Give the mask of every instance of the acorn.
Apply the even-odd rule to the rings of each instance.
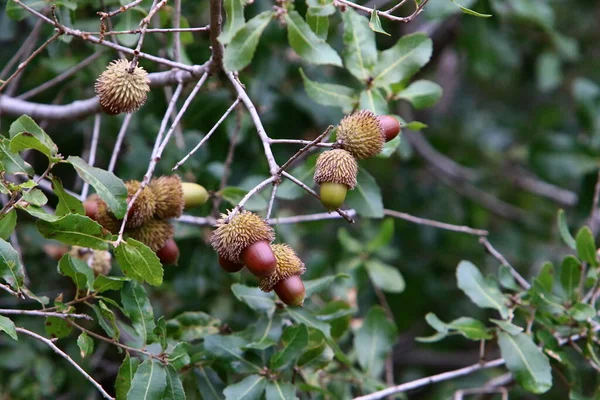
[[[177,265],[178,260],[179,256],[179,249],[176,243],[173,238],[169,238],[165,243],[162,248],[155,252],[162,264],[167,265]]]
[[[206,189],[202,186],[198,184],[189,182],[183,182],[181,183],[183,194],[184,204],[184,208],[190,208],[200,206],[204,204],[209,199],[209,195]]]
[[[141,192],[134,203],[129,210],[126,224],[126,228],[136,228],[141,226],[146,221],[153,218],[156,205],[155,196],[153,191],[147,185]],[[128,191],[128,203],[129,203],[141,186],[141,182],[133,180],[125,183]]]
[[[244,264],[240,263],[236,263],[227,259],[220,255],[218,255],[218,261],[220,266],[226,271],[230,273],[234,273],[240,271],[244,266]]]
[[[84,205],[87,216],[93,219],[105,229],[114,234],[118,234],[121,226],[121,221],[116,218],[112,213],[105,202],[96,194],[92,194],[85,200]]]
[[[399,134],[401,129],[399,121],[395,117],[388,115],[383,115],[377,117],[380,123],[385,137],[385,141],[388,142],[395,138]]]
[[[386,138],[380,121],[374,113],[368,110],[362,110],[346,116],[341,121],[337,128],[336,139],[341,145],[341,147],[349,152],[358,160],[372,157],[380,153],[383,148]]]
[[[130,237],[143,243],[153,251],[156,252],[161,249],[174,234],[174,228],[168,221],[159,219],[152,219],[147,221],[140,227],[128,230],[129,237]]]
[[[72,246],[69,252],[71,257],[79,259],[85,262],[94,272],[95,276],[102,275],[107,275],[110,273],[112,266],[112,257],[109,251],[101,250],[95,250],[88,248],[77,246]]]
[[[95,85],[95,90],[102,108],[108,115],[115,115],[121,113],[131,113],[138,110],[146,101],[148,92],[150,91],[148,74],[142,67],[136,66],[130,73],[130,63],[127,59],[113,60],[103,73],[97,79]]]
[[[356,160],[348,151],[341,149],[335,149],[321,153],[317,159],[314,177],[314,182],[320,185],[320,198],[323,205],[330,211],[336,209],[342,205],[345,199],[348,189],[352,190],[356,186],[357,180],[358,166]]]
[[[154,194],[155,205],[154,210],[154,217],[162,219],[176,218],[181,216],[185,205],[183,189],[180,177],[176,175],[171,175],[169,176],[163,176],[154,179],[150,182],[149,186]]]
[[[262,278],[259,283],[260,289],[265,292],[269,292],[274,289],[277,294],[283,302],[289,305],[298,306],[302,305],[304,300],[305,294],[304,286],[299,276],[303,274],[306,270],[304,263],[300,259],[292,248],[286,244],[275,244],[270,246],[277,259],[277,264],[275,272],[268,277]]]
[[[220,218],[216,223],[211,239],[212,246],[223,259],[235,264],[245,264],[252,273],[259,277],[270,276],[275,270],[277,262],[270,245],[274,238],[274,232],[264,219],[249,211],[243,210],[235,214],[231,211],[226,215],[222,213]]]

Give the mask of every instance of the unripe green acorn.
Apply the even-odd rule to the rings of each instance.
[[[244,210],[234,214],[230,211],[227,215],[221,213],[221,217],[216,223],[211,239],[211,244],[219,256],[235,264],[245,263],[249,270],[258,276],[267,276],[275,270],[276,264],[276,259],[269,245],[274,239],[273,229],[260,216],[248,211]]]
[[[179,256],[179,249],[176,243],[173,238],[169,238],[165,243],[162,248],[159,249],[156,254],[160,260],[163,265],[177,265],[178,260]]]
[[[293,275],[281,281],[274,286],[274,290],[278,297],[286,304],[290,306],[302,306],[306,295],[305,288],[300,276],[297,275]]]
[[[163,219],[176,218],[181,216],[184,208],[184,195],[180,177],[176,175],[172,175],[168,176],[163,176],[154,179],[150,182],[149,186],[153,193],[155,202],[154,215],[157,218]]]
[[[174,227],[166,220],[156,219],[152,219],[145,222],[142,226],[128,230],[128,233],[130,237],[143,243],[155,252],[161,249],[169,239],[171,239],[174,233]]]
[[[123,59],[112,61],[106,69],[98,78],[95,84],[95,91],[99,98],[100,104],[102,108],[107,114],[112,115],[123,113],[131,113],[138,110],[145,102],[147,98],[147,94],[150,90],[149,83],[148,74],[142,67],[136,66],[130,73],[130,61]]]
[[[209,195],[206,189],[202,186],[198,184],[194,183],[186,182],[182,182],[181,184],[183,192],[184,208],[190,208],[200,206],[204,204],[209,199]]]
[[[373,112],[366,110],[362,110],[349,115],[343,118],[337,128],[336,136],[336,140],[341,143],[342,148],[348,151],[358,160],[372,157],[380,153],[383,148],[386,139],[380,122],[377,117]]]
[[[220,266],[226,271],[230,273],[234,273],[239,271],[244,267],[244,263],[236,263],[229,260],[220,255],[218,255],[218,261]]]
[[[380,123],[385,137],[385,141],[388,142],[396,137],[400,132],[400,124],[398,120],[394,117],[389,115],[383,115],[377,117]]]
[[[356,185],[356,179],[358,171],[358,166],[354,157],[347,151],[340,149],[335,149],[321,153],[316,162],[316,167],[314,177],[314,182],[320,185],[320,198],[323,205],[330,211],[339,207],[343,204],[348,189],[352,190]]]

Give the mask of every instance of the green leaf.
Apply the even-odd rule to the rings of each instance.
[[[557,215],[557,221],[560,234],[563,240],[571,249],[576,250],[576,242],[569,230],[564,210],[560,209]]]
[[[552,292],[554,281],[554,265],[550,262],[545,262],[542,266],[541,270],[538,276],[535,280],[541,285],[545,292],[550,293]]]
[[[27,176],[34,176],[34,171],[30,164],[26,163],[20,156],[20,155],[10,150],[10,140],[4,138],[0,140],[0,162],[3,167],[8,174],[19,174]]]
[[[219,192],[224,200],[228,202],[233,206],[236,206],[249,191],[238,187],[225,187]],[[248,200],[244,206],[247,210],[254,211],[258,211],[266,209],[268,204],[266,198],[258,194],[253,196]]]
[[[54,338],[58,338],[58,339],[66,337],[72,332],[73,328],[65,319],[57,317],[46,317],[45,329],[47,334]]]
[[[344,64],[348,71],[361,81],[366,81],[370,78],[372,70],[377,61],[377,52],[375,40],[375,35],[371,29],[368,20],[349,7],[342,15],[344,26],[344,33],[343,37],[344,43],[344,50],[343,54],[344,60]]]
[[[364,250],[364,244],[359,241],[358,239],[354,238],[349,234],[348,230],[344,228],[340,228],[338,231],[338,239],[344,250],[351,253],[356,254],[361,254]]]
[[[111,237],[110,233],[105,235],[103,227],[96,222],[86,216],[74,214],[68,214],[54,221],[40,220],[36,221],[36,226],[40,233],[46,238],[53,239],[66,244],[75,245],[83,247],[87,247],[98,250],[108,250]]]
[[[383,148],[381,152],[377,155],[376,154],[376,158],[380,158],[385,159],[390,158],[398,149],[401,143],[401,139],[402,133],[400,132],[395,138],[385,143]]]
[[[370,309],[362,325],[358,330],[354,338],[354,347],[357,353],[357,357],[362,369],[370,376],[375,378],[380,376],[384,366],[385,360],[392,348],[397,336],[396,326],[392,321],[388,320],[383,309],[379,306],[375,306]]]
[[[300,324],[305,324],[307,327],[316,329],[320,331],[324,334],[326,338],[330,338],[330,325],[315,318],[311,313],[306,310],[297,308],[293,308],[287,307],[286,311],[290,316],[293,320]]]
[[[253,57],[261,36],[264,30],[273,18],[275,14],[271,11],[266,11],[259,14],[244,24],[234,35],[229,44],[225,49],[224,56],[224,66],[229,71],[241,70],[249,64]]]
[[[115,248],[115,256],[124,274],[138,280],[146,282],[154,286],[158,286],[162,284],[163,280],[163,267],[155,253],[148,247],[144,244],[129,237],[126,242],[121,242],[121,244]]]
[[[394,222],[393,218],[388,218],[383,221],[380,227],[378,234],[372,239],[371,239],[367,245],[367,252],[373,252],[385,246],[389,245],[394,235]]]
[[[226,15],[226,21],[222,31],[218,38],[221,43],[225,45],[229,44],[237,32],[243,27],[245,22],[244,17],[244,0],[224,0],[223,4]]]
[[[127,393],[130,389],[132,381],[140,363],[139,359],[130,357],[129,353],[126,353],[126,356],[118,371],[118,373],[115,384],[116,398],[118,400],[125,400],[127,396]]]
[[[358,214],[364,217],[375,218],[383,218],[383,207],[381,191],[374,178],[364,169],[360,167],[357,178],[357,184],[354,190],[348,193],[346,201],[349,207],[354,208]]]
[[[513,336],[523,332],[523,328],[519,326],[515,325],[508,321],[499,320],[495,319],[491,319],[489,320],[498,326],[504,331]]]
[[[431,312],[427,314],[426,314],[425,318],[427,323],[438,332],[441,333],[446,334],[448,331],[448,325],[441,320],[437,316],[437,315]]]
[[[371,259],[366,261],[364,265],[374,285],[386,292],[395,293],[400,293],[404,291],[405,287],[405,282],[399,271],[395,268],[380,261],[375,259]]]
[[[92,308],[96,314],[99,324],[108,335],[112,338],[116,340],[120,337],[120,331],[116,323],[116,318],[113,312],[106,305],[101,299],[97,305],[92,305]]]
[[[288,38],[290,45],[297,54],[305,60],[311,63],[318,64],[328,64],[342,67],[341,59],[334,49],[322,39],[315,34],[297,11],[292,10],[285,14],[285,19],[287,24]]]
[[[231,289],[236,298],[246,304],[255,311],[265,313],[270,316],[272,315],[275,310],[275,302],[272,293],[266,293],[255,287],[249,287],[238,283],[231,285]]]
[[[595,244],[594,237],[590,229],[587,226],[583,226],[578,232],[576,236],[576,245],[577,253],[580,259],[592,265],[597,266],[598,264],[596,257],[596,248]]]
[[[80,350],[81,357],[83,358],[92,354],[94,349],[94,343],[92,338],[84,332],[82,332],[79,336],[77,340],[77,344]]]
[[[485,14],[477,12],[468,8],[462,6],[455,1],[457,0],[451,0],[452,2],[453,3],[459,7],[463,13],[470,15],[472,15],[477,17],[488,18],[493,16],[490,14]]]
[[[296,325],[287,327],[283,332],[281,339],[283,346],[283,348],[272,356],[270,360],[270,368],[274,370],[281,370],[293,365],[300,356],[308,344],[308,340],[309,336],[307,327],[303,324]]]
[[[419,131],[423,129],[428,127],[428,125],[418,121],[413,121],[405,125],[407,129],[415,131]]]
[[[13,209],[8,213],[2,216],[0,220],[0,239],[6,240],[10,237],[13,232],[17,222],[17,217],[16,210]]]
[[[499,311],[503,319],[509,317],[509,311],[505,303],[506,300],[497,287],[493,286],[490,282],[486,281],[475,265],[468,261],[461,261],[458,266],[456,274],[458,282],[458,287],[477,305],[482,308],[493,308]]]
[[[237,383],[227,386],[223,392],[226,400],[259,400],[262,396],[266,385],[266,381],[265,377],[258,375],[249,375]]]
[[[127,195],[127,189],[123,181],[110,172],[94,167],[88,165],[85,161],[78,157],[74,156],[69,156],[67,160],[73,166],[80,177],[94,188],[102,200],[104,200],[116,218],[121,219],[124,217],[127,207],[126,201]]]
[[[388,36],[392,36],[384,30],[381,23],[377,10],[373,9],[371,13],[371,15],[369,23],[369,27],[375,32],[383,34]]]
[[[309,8],[307,12],[320,16],[329,16],[334,14],[336,10],[333,0],[307,0],[306,2]]]
[[[219,335],[210,335],[205,337],[204,346],[207,351],[219,358],[227,360],[235,360],[242,362],[258,372],[262,371],[260,367],[247,360],[243,356],[243,352],[242,347],[247,344],[247,340],[238,336],[230,335],[225,336]]]
[[[311,12],[311,9],[308,9],[306,16],[306,21],[311,29],[320,39],[325,40],[327,39],[329,28],[329,17],[325,16],[316,15]]]
[[[350,277],[349,275],[342,273],[337,274],[315,279],[313,280],[305,280],[304,283],[306,295],[307,298],[327,288],[330,288],[333,282],[338,279],[346,279]]]
[[[125,284],[122,289],[121,294],[121,301],[123,305],[125,314],[129,317],[135,330],[138,333],[144,344],[153,342],[155,338],[153,331],[156,325],[154,319],[154,313],[150,302],[142,285],[133,281]]]
[[[24,269],[17,252],[11,245],[11,244],[4,240],[0,240],[0,277],[14,289],[19,291],[23,288],[24,274]]]
[[[593,319],[596,315],[596,311],[595,308],[588,304],[582,303],[576,303],[570,310],[569,308],[569,313],[575,320],[580,322],[585,321],[589,319]]]
[[[449,328],[457,331],[467,338],[473,340],[479,340],[490,339],[493,337],[492,335],[481,321],[472,318],[466,317],[461,317],[449,323],[448,326]]]
[[[39,206],[39,207],[43,206],[48,202],[47,198],[41,190],[35,188],[28,191],[23,192],[22,199],[24,201],[35,206]]]
[[[575,301],[579,297],[578,288],[581,277],[582,270],[582,266],[578,259],[571,255],[569,255],[563,259],[561,267],[560,281],[563,288],[568,299]]]
[[[267,383],[265,390],[266,400],[293,400],[297,399],[296,394],[296,389],[294,385],[290,383],[279,382],[275,380]]]
[[[0,316],[0,331],[7,333],[10,337],[16,341],[18,341],[17,333],[13,321],[6,317],[2,316]]]
[[[409,102],[417,109],[427,108],[432,106],[442,97],[442,88],[436,83],[426,80],[419,80],[412,83],[405,89],[400,92],[396,95],[396,99],[403,99]]]
[[[127,400],[138,400],[142,399],[147,400],[162,400],[166,387],[166,371],[164,366],[159,361],[152,359],[147,359],[139,366],[131,383],[131,387],[127,394]]]
[[[512,336],[511,335],[500,331],[498,334],[498,341],[502,356],[506,360],[506,364],[508,368],[513,374],[520,385],[528,391],[538,394],[544,393],[550,389],[552,385],[552,377],[550,364],[548,359],[544,353],[539,349],[529,336],[523,333]]]
[[[162,399],[165,400],[185,400],[186,396],[183,387],[179,374],[172,365],[168,365],[166,368],[166,381],[167,385]]]
[[[202,395],[202,400],[221,400],[224,398],[222,394],[224,387],[225,387],[221,379],[214,370],[200,366],[194,369],[194,374],[196,377],[196,383],[199,391]]]
[[[380,115],[388,113],[388,103],[387,101],[379,89],[375,88],[371,88],[373,89],[368,89],[361,92],[359,102],[359,108],[369,110],[376,114]]]
[[[69,194],[65,190],[60,179],[56,177],[52,177],[52,186],[54,193],[58,199],[58,203],[55,210],[56,215],[61,216],[71,213],[72,214],[76,214],[85,215],[85,211],[82,204],[80,200]]]
[[[100,293],[111,290],[121,290],[124,283],[130,280],[129,278],[125,277],[108,276],[102,275],[98,275],[95,280],[93,287],[93,291]]]
[[[74,258],[69,254],[67,252],[60,260],[58,266],[58,272],[62,275],[70,277],[75,284],[78,290],[92,289],[94,282],[94,272],[88,264],[80,259]]]
[[[9,134],[11,139],[10,147],[12,152],[18,152],[25,149],[35,149],[46,155],[51,162],[56,162],[61,159],[57,156],[58,150],[57,146],[41,127],[39,127],[28,115],[23,115],[12,123],[9,130]]]
[[[432,53],[432,41],[424,33],[415,33],[402,36],[393,47],[380,53],[378,61],[374,69],[374,77],[373,84],[378,87],[384,87],[388,85],[408,79],[429,61]]]
[[[319,104],[327,106],[340,107],[345,112],[349,112],[357,102],[353,89],[342,85],[326,83],[321,83],[313,81],[306,77],[304,71],[300,68],[299,70],[303,80],[305,90],[310,98]]]
[[[511,267],[507,265],[501,265],[499,269],[499,282],[502,287],[519,292],[520,288],[511,272]]]
[[[189,354],[190,348],[190,344],[186,342],[178,342],[173,348],[170,353],[168,357],[168,363],[178,370],[188,365],[191,360]]]
[[[19,209],[27,213],[33,217],[39,219],[49,222],[55,222],[60,218],[55,215],[49,214],[44,208],[32,205],[28,205],[24,206],[23,204],[17,203],[15,208]]]

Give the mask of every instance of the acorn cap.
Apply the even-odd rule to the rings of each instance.
[[[314,177],[315,183],[320,184],[326,182],[345,184],[351,190],[356,186],[357,180],[358,166],[356,160],[348,151],[340,149],[333,149],[335,150],[326,151],[320,154],[316,162],[316,167]]]
[[[94,220],[98,223],[104,228],[110,232],[114,234],[118,234],[121,226],[121,221],[116,218],[112,213],[105,202],[96,194],[93,194],[88,197],[87,201],[95,201],[97,205],[97,209],[95,215]]]
[[[127,228],[136,228],[142,225],[146,221],[153,218],[155,209],[155,194],[147,185],[142,191],[136,200],[129,213],[126,225]],[[141,182],[133,180],[125,183],[128,193],[129,198],[132,198],[141,186]]]
[[[169,176],[163,176],[154,179],[150,182],[149,186],[153,193],[155,202],[154,215],[157,218],[167,219],[180,217],[182,214],[184,206],[184,199],[182,186],[180,177],[177,175],[171,175]]]
[[[112,257],[109,251],[101,250],[95,250],[88,248],[77,246],[72,246],[69,253],[72,257],[84,261],[94,272],[95,276],[102,275],[106,275],[110,273],[112,266]]]
[[[174,234],[174,228],[168,221],[159,219],[152,219],[147,221],[140,227],[132,229],[128,231],[130,237],[143,243],[155,252],[161,249],[165,244]]]
[[[274,233],[272,228],[260,216],[248,211],[244,210],[237,213],[227,221],[232,212],[230,210],[227,215],[221,214],[220,220],[217,220],[211,239],[211,244],[220,256],[234,263],[242,263],[240,256],[241,252],[250,245],[260,241],[265,241],[272,242],[274,239]]]
[[[337,128],[336,139],[341,142],[342,148],[348,151],[358,160],[368,158],[376,155],[382,151],[385,140],[385,136],[380,122],[375,114],[367,110],[361,110],[343,118]]]
[[[273,244],[271,247],[277,259],[277,264],[275,272],[271,275],[260,280],[259,285],[260,289],[265,292],[270,292],[278,282],[287,278],[293,275],[300,275],[304,274],[306,270],[305,265],[292,248],[286,244]]]
[[[150,90],[149,84],[148,73],[141,67],[137,66],[129,73],[130,63],[127,59],[113,60],[101,75],[97,79],[95,85],[95,91],[99,98],[100,104],[104,111],[112,115],[123,113],[131,113],[138,110],[145,102],[147,98],[147,94]]]

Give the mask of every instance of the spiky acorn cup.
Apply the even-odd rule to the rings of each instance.
[[[69,253],[72,257],[84,261],[94,272],[95,276],[102,275],[107,275],[110,273],[112,266],[112,257],[110,252],[102,250],[95,250],[88,248],[76,246],[73,245]]]
[[[181,216],[185,204],[183,188],[180,177],[176,175],[172,175],[168,176],[163,176],[154,179],[150,182],[149,187],[154,192],[155,204],[154,214],[156,218],[164,219],[175,218]]]
[[[136,66],[130,73],[130,63],[127,59],[113,60],[101,75],[97,79],[95,85],[95,90],[100,102],[102,108],[108,115],[115,115],[121,113],[131,113],[138,110],[146,101],[148,92],[150,91],[148,74],[142,67]]]
[[[129,211],[126,224],[126,228],[137,228],[144,224],[144,222],[153,218],[156,205],[155,196],[153,190],[146,186],[142,191]],[[128,191],[128,202],[130,201],[141,186],[141,182],[133,180],[125,183]]]
[[[91,194],[84,202],[84,208],[87,216],[91,218],[101,225],[105,229],[114,234],[119,232],[121,225],[121,221],[116,218],[112,213],[105,202],[96,194]]]
[[[386,140],[384,131],[379,120],[375,114],[367,110],[362,110],[349,115],[343,118],[337,128],[336,136],[336,140],[341,143],[342,148],[349,152],[358,160],[372,157],[380,153]]]
[[[314,177],[314,182],[320,185],[320,198],[323,205],[330,211],[340,207],[344,202],[348,189],[352,190],[356,186],[357,180],[358,166],[356,160],[348,151],[341,149],[334,149],[320,154],[316,162],[316,167]]]
[[[286,304],[293,306],[302,306],[305,296],[305,289],[300,277],[306,270],[305,265],[292,248],[286,244],[273,244],[271,247],[277,260],[277,265],[274,273],[268,277],[262,278],[259,283],[260,289],[267,293],[274,289],[280,299]]]
[[[140,227],[128,230],[128,236],[141,242],[148,246],[152,251],[156,252],[165,246],[168,240],[171,239],[174,233],[174,228],[167,220],[157,219],[152,219],[147,221]]]
[[[221,213],[221,217],[216,223],[211,239],[211,244],[218,254],[221,266],[228,271],[233,270],[232,266],[245,264],[252,273],[259,277],[265,277],[274,273],[277,262],[270,245],[274,238],[273,229],[259,216],[243,209],[232,216],[232,210],[226,215]]]

